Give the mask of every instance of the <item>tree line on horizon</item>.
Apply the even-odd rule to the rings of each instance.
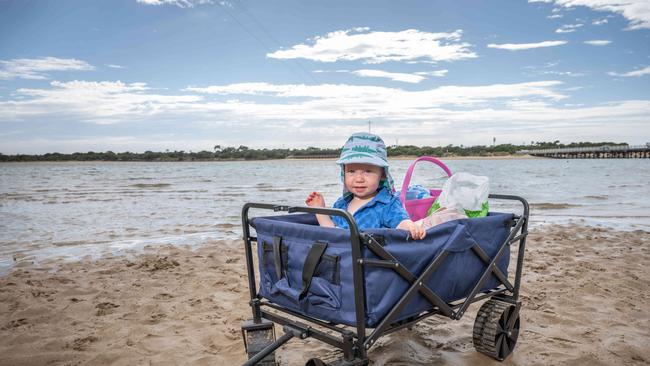
[[[19,154],[15,155],[5,155],[0,152],[0,162],[43,161],[218,161],[241,160],[262,160],[296,158],[334,158],[339,156],[341,148],[324,148],[310,147],[302,149],[253,149],[242,145],[238,147],[223,147],[219,145],[215,145],[212,151],[203,150],[198,152],[174,151],[157,152],[147,151],[143,153],[125,152],[77,152],[69,154],[57,153],[49,153],[38,155]],[[604,142],[574,142],[564,145],[557,140],[553,142],[533,142],[529,145],[522,145],[504,144],[489,146],[461,146],[451,145],[434,147],[428,146],[400,145],[402,146],[393,145],[386,148],[389,157],[409,156],[434,156],[439,157],[462,156],[497,156],[514,154],[522,150],[556,148],[590,147],[607,145],[612,146],[628,145],[624,143]]]

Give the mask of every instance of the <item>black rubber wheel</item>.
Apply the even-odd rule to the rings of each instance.
[[[515,305],[494,299],[491,299],[482,305],[478,312],[474,325],[473,334],[473,343],[476,350],[500,361],[504,360],[513,351],[517,341],[520,329],[520,320],[519,316],[520,304]]]
[[[326,366],[328,365],[321,360],[317,358],[312,358],[306,362],[305,366]]]
[[[328,359],[331,357],[327,357],[323,360],[317,358],[313,358],[308,361],[304,366],[353,366],[351,365],[360,366],[367,366],[369,363],[368,359],[362,359],[356,358],[350,361],[345,361],[344,359],[332,360]]]

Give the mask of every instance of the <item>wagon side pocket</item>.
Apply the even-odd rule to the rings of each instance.
[[[264,287],[275,300],[283,299],[293,306],[303,308],[311,305],[332,310],[340,309],[341,304],[340,267],[340,256],[324,254],[328,244],[320,242],[313,242],[306,253],[302,250],[298,250],[299,243],[292,242],[284,244],[281,240],[274,238],[274,244],[263,243],[262,267],[264,271]],[[288,266],[290,260],[292,265]]]
[[[341,294],[339,266],[339,257],[325,254],[328,243],[315,242],[311,247],[304,263],[302,274],[302,286],[300,298],[305,300],[305,305],[312,305],[336,310],[340,308],[341,304]]]
[[[267,291],[271,291],[274,285],[284,277],[286,278],[288,265],[288,250],[287,246],[283,244],[280,237],[273,237],[274,243],[262,242],[262,251],[261,266],[263,270],[262,279],[263,285]]]
[[[340,257],[331,255],[323,255],[317,267],[306,297],[307,302],[311,305],[337,310],[341,307],[340,265]]]

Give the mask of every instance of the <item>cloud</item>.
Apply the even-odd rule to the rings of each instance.
[[[633,77],[638,77],[650,74],[650,66],[646,66],[645,68],[637,70],[624,73],[609,72],[608,74],[612,76]]]
[[[586,74],[581,72],[564,71],[560,71],[544,70],[546,71],[541,71],[537,74],[544,75],[554,75],[563,76],[576,77],[583,76]]]
[[[365,86],[341,84],[324,84],[316,85],[294,84],[244,83],[239,83],[219,86],[197,87],[189,87],[183,90],[198,93],[224,95],[272,96],[280,98],[309,98],[332,101],[339,100],[349,105],[356,101],[359,107],[364,107],[366,102],[373,104],[378,100],[395,104],[403,102],[405,106],[415,104],[419,108],[426,105],[432,106],[453,105],[468,105],[480,103],[493,99],[527,96],[532,96],[558,100],[566,98],[552,89],[562,83],[558,81],[542,81],[537,82],[510,84],[496,84],[484,86],[443,86],[433,89],[418,91],[409,91],[393,88],[374,86]]]
[[[551,62],[547,62],[542,66],[526,66],[523,68],[527,71],[524,73],[528,76],[532,76],[537,77],[541,76],[546,77],[549,75],[553,75],[567,77],[578,77],[587,75],[587,72],[561,71],[555,70],[551,70],[562,63],[559,61],[553,61]],[[565,88],[562,89],[566,91],[570,90],[577,90],[579,89]]]
[[[595,46],[604,46],[609,44],[613,42],[609,40],[589,40],[582,43]]]
[[[490,48],[502,49],[512,51],[533,49],[538,48],[551,47],[563,45],[567,43],[566,41],[545,41],[536,43],[512,44],[488,44],[487,47]]]
[[[53,57],[47,57],[38,59],[22,59],[0,60],[0,79],[14,79],[18,78],[23,79],[42,80],[50,78],[47,72],[56,71],[83,71],[94,70],[93,66],[82,60],[70,59],[64,59]]]
[[[575,32],[576,29],[581,27],[584,25],[582,24],[565,24],[567,25],[563,25],[554,32],[559,33],[570,33]]]
[[[137,0],[137,3],[148,5],[153,5],[157,6],[164,5],[170,5],[177,6],[181,8],[190,8],[199,5],[209,4],[213,4],[217,3],[221,4],[222,2],[211,0]]]
[[[106,66],[110,68],[117,69],[123,69],[124,67],[119,65],[113,64],[107,64]]]
[[[445,77],[448,72],[448,70],[447,69],[443,69],[441,70],[437,70],[425,72],[417,72],[414,74],[421,75],[438,77]]]
[[[537,2],[552,3],[556,6],[560,6],[566,8],[581,6],[587,7],[593,10],[603,12],[611,12],[619,14],[626,18],[629,23],[628,29],[650,29],[650,2],[647,0],[529,0],[530,3]]]
[[[272,84],[263,82],[193,87],[163,95],[143,83],[126,83],[118,81],[94,81],[52,82],[49,87],[16,90],[12,100],[0,99],[0,123],[19,122],[20,130],[31,131],[21,138],[0,136],[3,153],[28,152],[38,149],[50,152],[73,135],[54,141],[49,135],[40,133],[36,126],[39,120],[60,126],[75,126],[85,124],[83,135],[74,135],[78,142],[121,129],[102,129],[93,125],[121,123],[138,136],[137,140],[113,147],[103,144],[102,150],[121,148],[142,151],[153,148],[211,149],[214,144],[243,145],[254,147],[277,147],[290,142],[291,147],[332,146],[332,141],[340,141],[372,120],[374,130],[388,140],[399,138],[401,143],[424,144],[482,144],[484,137],[496,135],[501,141],[529,141],[531,136],[538,138],[592,139],[601,131],[609,139],[640,139],[638,132],[646,125],[650,100],[628,100],[579,107],[565,106],[571,102],[562,81],[548,80],[522,83],[463,86],[450,85],[415,91],[385,87],[337,84],[306,85],[300,84]],[[35,139],[47,139],[51,144],[28,145]],[[82,141],[73,149],[84,150]],[[163,127],[169,136],[161,136]],[[160,141],[169,142],[159,146]]]
[[[555,13],[557,14],[553,14],[546,17],[549,19],[555,19],[562,18],[563,16],[563,14],[561,14]]]
[[[53,81],[50,88],[23,88],[16,91],[17,99],[9,101],[0,101],[0,121],[12,121],[39,117],[63,118],[97,124],[124,123],[145,119],[176,118],[183,120],[190,118],[204,118],[216,114],[228,120],[239,121],[243,119],[288,121],[323,120],[349,120],[364,119],[378,115],[388,120],[399,120],[435,118],[438,108],[480,106],[488,102],[511,98],[529,98],[558,101],[567,97],[553,89],[563,83],[556,81],[546,81],[512,84],[497,84],[481,86],[446,86],[418,91],[407,91],[395,88],[338,84],[305,85],[297,84],[243,83],[202,87],[189,87],[183,90],[184,94],[163,95],[154,92],[144,83],[129,83],[106,81],[101,82],[79,81],[63,82]]]
[[[163,95],[152,93],[145,83],[124,83],[120,81],[103,81],[99,82],[74,80],[69,82],[54,81],[50,83],[51,88],[47,89],[25,88],[18,89],[16,93],[20,98],[13,101],[0,101],[0,121],[5,120],[12,121],[26,119],[36,116],[48,116],[52,118],[69,118],[73,120],[101,124],[107,124],[135,120],[156,114],[173,112],[175,108],[181,108],[189,103],[194,103],[201,100],[200,96]]]
[[[344,73],[353,74],[362,77],[372,77],[387,78],[396,81],[411,83],[418,83],[424,80],[429,76],[439,77],[443,77],[448,73],[447,69],[422,72],[406,73],[396,73],[379,70],[370,69],[352,70],[340,69],[338,70],[314,70],[313,73]]]
[[[470,43],[461,42],[462,30],[458,30],[450,33],[430,33],[411,29],[398,32],[374,32],[366,28],[355,28],[357,29],[335,31],[315,38],[310,44],[298,44],[287,50],[280,50],[267,54],[268,58],[283,59],[303,58],[320,62],[353,61],[357,60],[370,64],[374,64],[392,61],[426,62],[454,61],[478,57],[475,53],[470,50]]]
[[[592,21],[592,25],[597,25],[595,26],[606,24],[608,23],[608,19],[604,18],[600,19],[597,19]]]
[[[352,71],[352,74],[362,77],[371,77],[386,78],[390,79],[394,81],[398,81],[410,83],[418,83],[426,79],[424,76],[414,74],[398,73],[387,72],[380,70],[364,69]]]

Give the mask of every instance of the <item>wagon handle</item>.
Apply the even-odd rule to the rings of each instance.
[[[493,194],[489,194],[488,199],[509,200],[518,201],[522,204],[523,208],[523,216],[527,222],[529,218],[529,205],[527,201],[523,197],[512,195]]]
[[[411,164],[407,170],[402,186],[401,190],[400,195],[401,202],[406,202],[406,192],[410,183],[411,179],[416,163],[420,161],[427,161],[433,163],[437,165],[444,170],[448,177],[451,177],[452,173],[451,171],[443,162],[436,158],[428,156],[423,156],[414,160]]]

